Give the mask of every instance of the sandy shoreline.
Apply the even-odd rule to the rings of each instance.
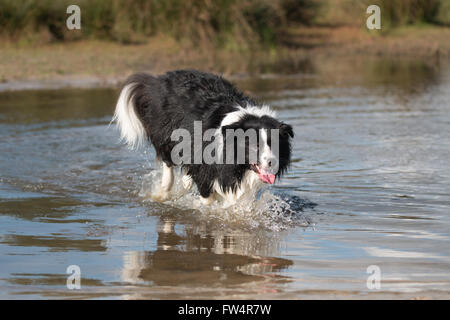
[[[223,74],[229,77],[245,77],[266,74],[283,74],[309,72],[312,65],[333,64],[338,65],[343,61],[367,59],[388,59],[399,62],[410,59],[419,59],[429,63],[437,64],[448,61],[450,56],[450,28],[440,27],[412,28],[404,28],[386,36],[375,35],[356,28],[314,28],[289,29],[283,37],[283,45],[278,48],[262,50],[255,52],[237,52],[213,49],[200,49],[187,46],[163,37],[150,38],[147,43],[136,45],[123,45],[116,43],[91,40],[65,43],[57,43],[35,46],[6,43],[0,52],[0,91],[59,89],[64,88],[92,88],[117,87],[129,75],[136,72],[146,72],[157,74],[170,70],[184,68],[193,68]]]

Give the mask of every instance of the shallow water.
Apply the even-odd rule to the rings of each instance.
[[[106,89],[2,92],[0,99],[0,298],[276,298],[450,298],[450,292],[450,165],[450,68],[414,62],[401,64],[385,62],[370,65],[365,72],[329,75],[316,71],[301,74],[235,79],[239,86],[272,105],[281,118],[295,127],[294,153],[291,171],[282,182],[263,191],[258,202],[225,211],[215,208],[209,210],[196,206],[196,195],[178,193],[175,201],[163,204],[145,200],[145,194],[157,180],[159,172],[152,149],[134,153],[118,142],[118,130],[108,126],[118,90]],[[81,270],[81,290],[69,290],[66,285],[68,265],[78,265]],[[369,289],[367,267],[377,265],[381,272],[381,289]]]

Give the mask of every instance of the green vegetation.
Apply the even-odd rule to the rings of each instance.
[[[291,19],[301,19],[308,24],[311,14],[305,14],[311,1],[299,0],[198,0],[194,1],[178,0],[64,0],[0,0],[0,28],[2,35],[12,39],[24,38],[33,39],[70,40],[84,38],[106,39],[125,43],[138,42],[146,37],[158,34],[167,34],[178,40],[187,41],[194,44],[224,46],[260,43],[270,44],[274,43],[277,31]],[[65,29],[66,9],[69,4],[80,5],[82,17],[82,30],[73,32]]]
[[[364,26],[366,17],[365,10],[369,5],[374,4],[380,6],[382,19],[382,27],[388,29],[406,25],[427,23],[431,24],[450,25],[450,1],[442,0],[325,0],[321,1],[317,1],[320,5],[315,16],[314,23],[318,24],[333,25]]]
[[[445,25],[450,25],[450,5],[448,0],[285,0],[113,0],[0,0],[0,36],[13,41],[44,42],[59,41],[69,41],[83,39],[98,39],[116,41],[122,43],[139,43],[151,36],[163,34],[170,36],[178,41],[185,42],[196,46],[217,47],[232,49],[244,49],[256,45],[274,46],[278,43],[280,34],[287,26],[298,25],[318,26],[323,25],[331,26],[342,25],[363,26],[366,18],[365,9],[369,4],[378,4],[382,9],[382,22],[383,28],[391,29],[402,25],[427,23]],[[69,31],[65,26],[67,16],[66,9],[69,4],[80,5],[82,18],[82,29],[78,31]]]

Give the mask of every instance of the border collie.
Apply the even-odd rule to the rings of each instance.
[[[170,191],[174,182],[173,167],[177,165],[182,167],[183,175],[182,182],[185,189],[189,189],[195,183],[200,194],[202,203],[207,206],[217,200],[223,202],[224,207],[234,204],[247,194],[255,194],[264,183],[273,184],[275,180],[285,173],[290,163],[291,153],[291,139],[294,135],[292,127],[275,119],[275,113],[266,106],[257,104],[255,100],[245,95],[229,82],[220,76],[193,70],[177,70],[158,76],[141,73],[133,75],[127,79],[120,94],[113,119],[120,128],[121,138],[132,148],[140,147],[149,142],[155,147],[157,159],[163,162],[162,179],[160,189],[150,197],[157,201],[164,201],[170,199]],[[173,139],[173,132],[180,129],[195,136],[196,124],[200,123],[201,134],[213,129],[213,140],[219,142],[211,155],[216,156],[231,154],[231,161],[207,163],[202,159],[198,162],[174,160],[174,152],[178,142]],[[255,129],[258,133],[256,143],[247,139],[228,150],[228,141],[236,142],[236,136],[227,137],[230,129],[246,132]],[[198,147],[198,139],[196,144],[191,142],[193,147],[183,151],[179,154],[188,153],[195,158],[206,150],[207,141],[201,140]],[[238,161],[235,151],[240,145],[244,151],[244,161]],[[256,150],[257,158],[250,156],[250,150]]]

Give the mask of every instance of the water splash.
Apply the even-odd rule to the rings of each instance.
[[[272,193],[271,190],[262,190],[254,197],[244,197],[235,205],[225,208],[223,208],[221,203],[216,201],[207,207],[201,203],[199,194],[194,186],[189,192],[184,189],[181,182],[182,174],[181,170],[176,169],[174,173],[175,179],[174,185],[171,194],[171,199],[165,202],[167,205],[184,210],[188,209],[193,210],[199,215],[202,220],[207,220],[230,227],[235,226],[241,228],[256,229],[261,228],[272,231],[280,231],[296,227],[307,227],[313,224],[311,218],[304,210],[313,208],[315,204],[296,196],[277,194]],[[159,188],[162,173],[160,169],[156,169],[143,176],[142,181],[142,186],[139,192],[139,196],[143,198],[145,202],[153,202],[149,196]]]

